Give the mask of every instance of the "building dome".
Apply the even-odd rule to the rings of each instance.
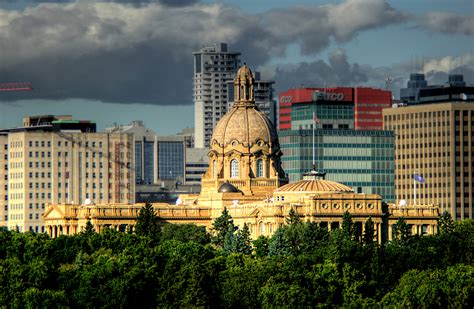
[[[304,193],[354,193],[354,190],[350,187],[340,183],[332,181],[321,179],[313,179],[309,180],[303,180],[292,183],[290,183],[278,188],[275,192],[290,192],[295,193],[299,192]]]
[[[235,107],[220,120],[216,126],[211,141],[211,145],[216,144],[223,147],[232,143],[235,144],[242,144],[247,147],[250,147],[254,144],[262,144],[274,145],[278,144],[278,137],[274,126],[268,118],[263,113],[258,110],[256,106],[246,107],[240,106],[242,107]]]
[[[228,182],[225,182],[219,187],[218,192],[221,193],[236,193],[241,192],[240,190],[235,187],[235,186]]]
[[[233,145],[242,144],[246,147],[250,147],[255,144],[265,144],[269,146],[278,145],[278,139],[275,127],[264,113],[260,112],[255,104],[253,86],[254,80],[252,72],[245,63],[238,71],[234,83],[234,87],[235,101],[230,111],[222,117],[214,129],[213,135],[211,139],[211,146],[216,145],[224,147],[232,143]]]

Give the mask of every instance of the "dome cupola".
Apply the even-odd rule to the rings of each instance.
[[[255,103],[253,86],[254,82],[253,73],[245,63],[238,71],[234,80],[234,93],[235,99],[230,111],[220,119],[215,128],[210,142],[209,163],[209,168],[203,179],[203,188],[207,187],[206,180],[218,181],[212,186],[217,190],[222,183],[227,181],[246,194],[252,194],[252,188],[260,186],[266,186],[266,190],[261,190],[262,194],[267,191],[269,192],[282,184],[288,182],[281,166],[281,152],[277,133],[274,125],[265,114],[260,111]],[[258,182],[251,180],[258,178]]]

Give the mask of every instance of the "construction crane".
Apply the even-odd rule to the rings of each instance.
[[[0,91],[29,91],[33,90],[32,84],[29,82],[13,82],[11,83],[0,83]]]

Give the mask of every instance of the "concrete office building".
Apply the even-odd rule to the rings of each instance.
[[[26,117],[23,122],[26,126],[2,131],[8,135],[8,145],[1,150],[8,148],[8,177],[1,178],[1,187],[8,188],[8,228],[23,231],[44,232],[42,216],[46,205],[52,203],[74,203],[79,204],[100,203],[134,204],[134,140],[132,134],[108,133],[95,133],[95,124],[88,121],[77,121],[68,116],[57,119],[53,116],[43,116],[39,117]]]
[[[221,43],[213,46],[201,48],[198,52],[193,52],[194,58],[193,95],[195,111],[195,148],[202,148],[209,147],[209,143],[215,126],[228,109],[228,104],[227,81],[233,80],[240,63],[240,52],[232,52],[228,51],[227,44]]]
[[[208,167],[208,157],[209,149],[205,148],[194,148],[192,149],[187,149],[186,154],[186,162],[185,181],[186,185],[195,186],[201,186],[201,181],[203,174],[207,171]]]
[[[159,136],[153,130],[146,128],[142,121],[134,121],[127,125],[117,125],[105,129],[106,132],[116,132],[133,134],[135,138],[135,162],[136,184],[146,185],[159,184],[163,181],[167,181],[171,180],[183,184],[185,180],[185,167],[186,143],[189,141],[185,135]]]
[[[440,206],[441,211],[448,210],[457,221],[473,217],[474,195],[474,102],[453,101],[444,103],[428,104],[422,104],[384,109],[384,128],[395,132],[395,191],[397,203],[403,200],[409,205],[414,205],[414,174],[420,175],[425,179],[426,183],[416,183],[416,204],[432,204]]]

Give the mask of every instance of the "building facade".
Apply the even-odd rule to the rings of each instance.
[[[304,172],[310,170],[313,165],[313,146],[314,148],[314,163],[319,171],[327,173],[328,178],[345,184],[353,188],[356,193],[380,194],[385,202],[395,202],[394,163],[394,136],[391,131],[371,130],[358,131],[352,130],[316,129],[314,133],[314,146],[312,130],[289,130],[281,131],[279,135],[283,155],[282,160],[283,168],[292,182],[301,180]]]
[[[381,130],[383,129],[383,124],[382,109],[391,106],[391,92],[386,90],[360,87],[351,88],[349,87],[336,87],[332,88],[297,88],[286,91],[279,94],[279,131],[304,129],[309,128],[312,124],[312,115],[315,114],[318,120],[318,128],[331,129]]]
[[[160,136],[156,134],[153,130],[147,128],[142,121],[134,121],[128,125],[117,125],[112,127],[106,128],[106,132],[133,134],[135,138],[135,164],[136,184],[144,185],[161,184],[162,181],[167,181],[172,180],[181,184],[185,182],[185,157],[189,138],[184,135]]]
[[[80,129],[89,130],[96,125],[89,126],[87,121],[76,121],[69,119],[60,119],[36,125],[34,121],[27,127],[22,127],[9,130],[8,135],[8,145],[3,147],[9,151],[1,154],[3,158],[7,158],[8,175],[0,180],[3,188],[8,189],[8,228],[24,231],[44,232],[44,225],[42,215],[47,204],[54,203],[84,203],[89,202],[134,204],[134,162],[133,135],[85,132]]]
[[[240,53],[228,51],[227,44],[221,43],[210,47],[203,47],[198,52],[194,52],[194,74],[193,81],[195,116],[195,148],[202,148],[209,147],[213,129],[217,123],[227,111],[227,101],[228,96],[226,82],[233,79],[240,63]]]
[[[397,203],[403,201],[409,205],[421,203],[439,205],[442,212],[448,210],[454,219],[460,220],[473,218],[474,162],[474,103],[460,102],[422,104],[384,109],[384,126],[386,130],[393,130],[395,134],[395,191]],[[414,174],[420,175],[425,179],[425,183],[414,182]]]

